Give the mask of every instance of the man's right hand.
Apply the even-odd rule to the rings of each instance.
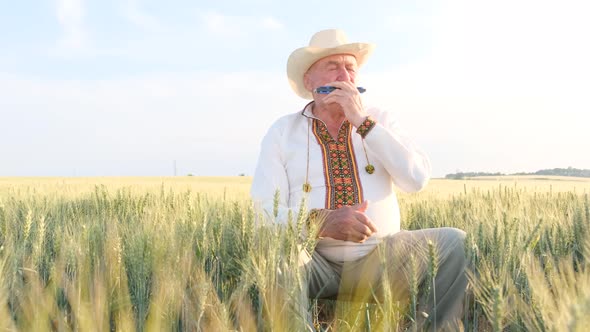
[[[368,217],[364,213],[368,206],[368,202],[366,201],[353,206],[345,206],[336,210],[330,210],[327,214],[320,230],[319,236],[324,237],[328,237],[339,240],[349,241],[362,243],[373,234],[377,231],[376,227]]]

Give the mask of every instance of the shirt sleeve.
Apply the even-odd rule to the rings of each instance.
[[[366,147],[372,157],[377,158],[383,165],[392,178],[395,185],[405,192],[415,192],[419,191],[425,187],[429,180],[431,175],[431,166],[429,158],[407,137],[403,133],[397,121],[386,113],[378,118],[364,137]]]
[[[289,207],[289,197],[290,189],[286,171],[283,159],[283,154],[280,147],[281,137],[281,131],[276,122],[269,130],[262,141],[260,154],[258,160],[251,188],[251,195],[256,213],[266,221],[271,221],[277,223],[286,224],[291,213]]]

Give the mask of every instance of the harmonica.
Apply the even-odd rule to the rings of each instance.
[[[315,89],[314,88],[314,92],[320,94],[328,94],[337,89],[339,89],[339,88],[332,86],[321,86]],[[357,87],[357,91],[358,89],[359,93],[363,93],[366,92],[366,89],[362,87]]]

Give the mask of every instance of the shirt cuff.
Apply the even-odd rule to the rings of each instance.
[[[308,227],[311,225],[316,223],[321,212],[321,209],[313,209],[309,211],[308,217],[306,223]]]
[[[327,210],[323,209],[313,209],[309,211],[308,217],[306,221],[306,224],[308,232],[311,230],[316,230],[317,232],[317,238],[319,239],[323,238],[320,234],[323,223],[325,220],[327,216]]]
[[[356,132],[361,135],[362,139],[363,137],[364,139],[371,129],[375,126],[376,122],[372,117],[368,116],[367,117],[359,127],[358,127]]]

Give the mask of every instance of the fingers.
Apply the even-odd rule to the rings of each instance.
[[[351,230],[347,236],[346,240],[348,241],[357,242],[361,243],[365,241],[373,235],[373,233],[368,227],[363,224],[357,222]]]
[[[374,224],[364,213],[368,206],[368,200],[361,203],[354,206],[349,206],[334,210],[329,213],[320,231],[321,236],[330,237],[336,239],[362,243],[374,234],[378,230]]]
[[[355,86],[352,82],[344,81],[336,81],[328,83],[325,85],[332,86],[333,86],[342,90],[359,93]],[[333,91],[336,92],[338,91]]]
[[[321,99],[322,104],[328,105],[331,104],[336,104],[340,106],[345,116],[350,123],[357,127],[363,122],[367,115],[364,110],[360,94],[354,85],[350,82],[333,82],[328,84],[335,86],[337,89]]]
[[[356,87],[352,82],[338,81],[333,81],[335,82],[326,83],[327,86],[333,86],[338,88],[332,92],[325,97],[324,100],[327,104],[333,102],[340,103],[351,102],[360,95],[360,94]],[[345,97],[347,99],[341,99]]]
[[[342,104],[347,103],[351,103],[358,98],[360,98],[360,94],[356,88],[352,88],[347,86],[343,87],[332,85],[338,88],[324,97],[324,102],[329,103],[337,103]]]
[[[368,207],[369,201],[363,201],[362,203],[354,205],[352,208],[356,210],[357,212],[361,212],[357,219],[362,223],[366,225],[372,232],[377,232],[377,228],[376,227],[372,222],[364,213],[367,209]]]
[[[365,212],[368,206],[369,201],[363,201],[362,203],[356,204],[351,207],[356,210],[361,212]]]
[[[363,223],[357,223],[353,224],[353,229],[357,232],[362,236],[367,237],[369,237],[374,233],[368,226]]]
[[[342,90],[335,90],[328,95],[323,99],[323,103],[328,104],[336,103],[342,107],[343,107],[347,104],[351,103],[352,98],[348,98],[347,94],[346,93],[341,91]]]
[[[364,242],[368,238],[372,236],[377,230],[376,226],[373,223],[364,213],[357,210],[352,213],[352,220],[348,234],[349,241],[360,242]],[[366,205],[366,202],[362,203],[362,204]]]
[[[373,222],[362,212],[357,211],[354,216],[355,216],[355,218],[358,222],[366,227],[370,230],[371,234],[377,232],[377,229]]]

